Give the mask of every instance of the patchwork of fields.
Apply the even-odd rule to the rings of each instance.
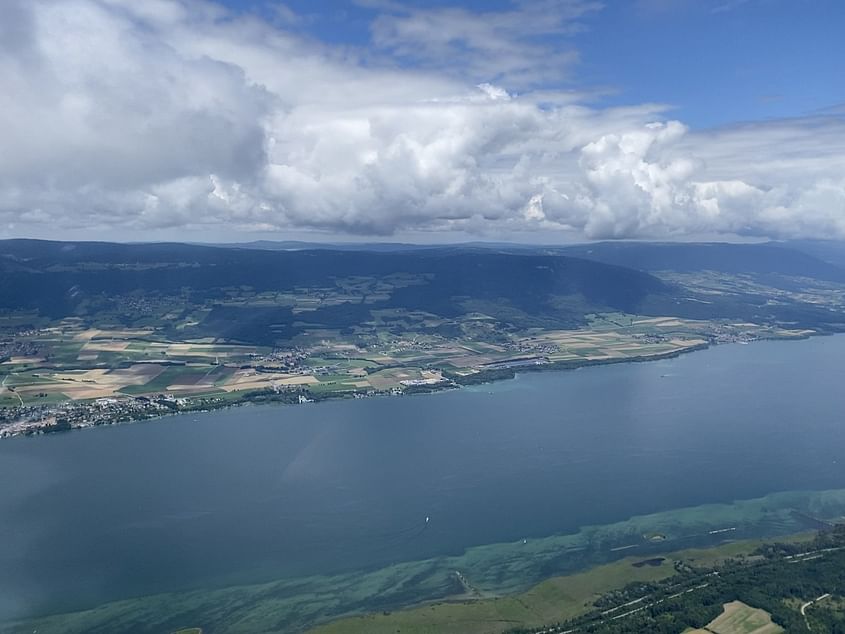
[[[91,403],[103,407],[136,399],[168,399],[168,409],[192,406],[212,407],[228,404],[255,394],[288,394],[287,402],[346,395],[398,394],[410,390],[426,390],[512,375],[516,371],[546,367],[554,368],[664,357],[703,347],[714,341],[746,341],[763,337],[802,337],[812,333],[804,330],[787,330],[744,323],[724,323],[610,313],[591,316],[589,328],[574,330],[531,329],[515,332],[492,332],[485,315],[473,313],[462,331],[479,333],[476,337],[449,337],[424,331],[396,329],[396,319],[405,319],[407,328],[424,320],[424,314],[376,315],[387,322],[366,336],[321,328],[308,329],[284,346],[272,348],[212,338],[174,341],[155,328],[91,328],[72,318],[50,327],[18,334],[14,346],[27,354],[8,355],[0,365],[0,412],[5,413],[0,425],[21,419],[17,412],[31,422],[51,424],[62,416],[49,408],[66,403]],[[85,421],[84,413],[76,412],[72,420]],[[101,411],[97,425],[106,415]]]

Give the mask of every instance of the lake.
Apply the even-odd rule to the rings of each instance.
[[[803,512],[845,513],[845,437],[845,335],[799,341],[726,345],[668,360],[519,375],[515,380],[437,394],[285,406],[241,407],[209,413],[174,416],[159,421],[0,441],[0,620],[88,608],[119,599],[283,580],[288,598],[296,596],[295,580],[310,579],[308,589],[390,569],[417,574],[422,561],[476,566],[480,585],[513,591],[546,576],[590,563],[581,556],[561,560],[561,544],[589,526],[617,526],[602,553],[636,538],[644,522],[630,518],[657,513],[651,521],[681,539],[695,523],[706,528],[734,521],[741,535],[777,534],[803,528],[785,509],[799,506]],[[394,595],[391,605],[449,593],[447,582],[439,578],[404,595]],[[492,574],[497,543],[505,554],[525,546],[518,572]],[[380,608],[379,599],[365,596],[330,610]],[[789,491],[834,493],[767,498],[769,503],[733,503]],[[150,632],[169,622],[149,603]],[[724,504],[711,512],[701,505]]]

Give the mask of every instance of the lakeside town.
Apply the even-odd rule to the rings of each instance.
[[[564,331],[531,330],[498,342],[443,339],[414,333],[378,339],[368,345],[334,338],[334,333],[314,333],[310,344],[264,349],[242,345],[155,341],[152,331],[109,331],[88,329],[24,331],[0,343],[0,370],[4,370],[0,393],[0,438],[57,432],[111,424],[147,420],[179,413],[211,410],[248,403],[305,404],[330,398],[363,398],[435,391],[512,377],[516,372],[543,369],[567,369],[584,365],[664,358],[718,344],[745,343],[765,338],[793,338],[810,336],[814,332],[777,329],[754,325],[601,314],[592,321],[589,329]]]

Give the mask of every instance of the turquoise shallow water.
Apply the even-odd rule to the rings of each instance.
[[[777,492],[845,489],[843,364],[845,336],[796,342],[761,342],[746,346],[724,346],[670,360],[524,375],[513,381],[441,394],[288,407],[250,407],[42,438],[16,439],[0,443],[0,568],[0,619],[79,609],[130,597],[284,580],[286,597],[317,590],[301,580],[319,578],[334,597],[333,612],[401,604],[411,598],[385,592],[398,579],[416,578],[407,595],[439,597],[453,590],[440,568],[461,564],[473,574],[473,583],[491,592],[515,591],[539,579],[612,557],[644,531],[629,518],[683,508],[688,510],[648,522],[678,525],[662,529],[681,545],[720,540],[705,533],[735,523],[737,536],[784,533],[812,524],[789,509],[824,515],[845,513],[838,491],[821,496],[771,497],[756,505],[702,506],[758,498]],[[336,583],[360,584],[364,571],[372,571],[370,592],[342,594]],[[174,611],[149,602],[144,619]],[[327,603],[314,606],[311,616],[329,613]],[[387,586],[379,586],[385,575],[399,575]]]
[[[0,625],[2,634],[110,634],[114,632],[143,633],[172,632],[187,626],[199,626],[207,633],[254,634],[262,632],[291,634],[347,614],[391,610],[425,601],[455,597],[466,592],[455,571],[483,597],[519,592],[546,578],[630,556],[633,563],[684,548],[710,546],[743,538],[789,534],[815,526],[819,517],[841,517],[845,511],[845,489],[816,492],[785,492],[728,504],[711,504],[636,517],[609,525],[587,526],[575,533],[471,547],[459,554],[398,563],[371,570],[285,579],[264,583],[161,594],[108,603],[93,609]]]

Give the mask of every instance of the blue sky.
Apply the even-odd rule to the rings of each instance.
[[[738,121],[806,115],[845,101],[845,77],[842,72],[842,62],[845,58],[845,38],[841,36],[845,20],[845,3],[837,0],[753,0],[741,3],[673,2],[656,0],[638,8],[629,3],[614,3],[597,17],[590,31],[577,39],[583,58],[580,77],[619,88],[618,100],[635,102],[655,100],[677,105],[677,115],[693,126],[709,126]]]
[[[845,2],[832,0],[610,0],[583,20],[584,31],[572,37],[544,38],[563,50],[577,49],[581,59],[569,80],[557,85],[608,92],[599,102],[610,105],[655,101],[675,106],[675,115],[694,127],[703,127],[770,118],[804,116],[845,102],[845,73],[841,67],[845,58]],[[370,23],[379,10],[363,7],[349,0],[290,0],[284,4],[298,14],[309,17],[297,27],[322,41],[366,48],[370,42]],[[412,0],[401,4],[423,8],[464,7],[470,11],[490,12],[514,7],[508,0]],[[226,4],[235,10],[270,14],[275,3],[262,0],[226,0]]]
[[[446,241],[505,240],[552,243],[602,239],[764,239],[845,237],[845,87],[841,65],[845,57],[845,3],[841,0],[316,0],[2,0],[0,8],[0,235],[100,239],[248,240],[253,238]]]

